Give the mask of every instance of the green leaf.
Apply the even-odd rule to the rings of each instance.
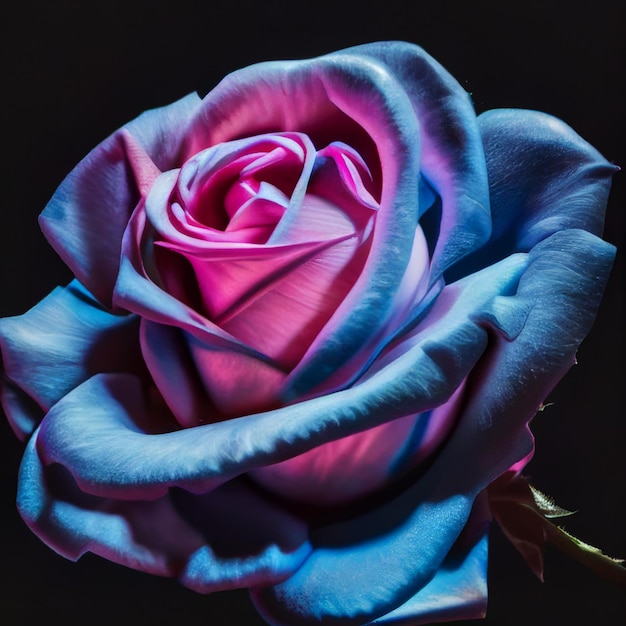
[[[545,545],[550,544],[578,561],[600,576],[615,583],[626,586],[626,568],[622,559],[618,559],[605,555],[601,550],[582,541],[549,520],[568,516],[575,514],[557,505],[554,500],[531,485],[526,478],[513,472],[507,472],[488,487],[489,503],[493,516],[505,535],[522,555],[533,572],[543,581]]]
[[[578,561],[590,569],[590,570],[606,579],[621,585],[626,586],[626,569],[623,565],[624,559],[617,559],[604,554],[601,550],[580,540],[569,533],[562,528],[551,524],[549,531],[548,541],[554,546]]]
[[[554,502],[553,498],[536,489],[532,484],[528,483],[528,485],[532,493],[536,506],[545,517],[549,519],[565,517],[573,515],[577,512],[575,511],[570,511],[561,507]]]

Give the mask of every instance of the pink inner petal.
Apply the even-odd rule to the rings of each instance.
[[[134,177],[141,195],[145,197],[155,180],[161,172],[144,149],[133,136],[131,133],[124,129],[120,132],[126,148],[126,155],[133,172]]]
[[[293,500],[327,506],[346,503],[381,487],[387,483],[391,476],[394,463],[420,416],[411,415],[320,446],[286,461],[254,470],[250,474],[261,484],[272,491]]]
[[[200,342],[191,336],[187,335],[189,349],[203,384],[215,406],[225,418],[260,412],[279,407],[279,393],[286,374],[272,363],[263,359],[261,355],[257,357],[241,353],[217,350]]]
[[[336,161],[329,162],[317,161],[321,164],[313,173],[305,196],[299,204],[291,204],[268,241],[269,244],[326,239],[341,236],[349,232],[361,231],[366,236],[372,225],[378,206],[368,193],[365,201],[350,191],[346,193],[351,183],[346,184],[337,167]],[[339,188],[346,188],[343,193]]]
[[[265,182],[260,182],[254,195],[248,198],[243,197],[244,193],[250,195],[253,188],[247,178],[243,183],[232,188],[225,200],[228,212],[229,203],[236,194],[237,208],[232,213],[230,222],[226,229],[226,233],[240,233],[243,229],[249,232],[253,229],[264,233],[265,237],[248,237],[249,243],[265,243],[271,234],[275,225],[283,215],[289,203],[289,199],[278,189]]]
[[[177,186],[178,201],[196,222],[206,227],[220,231],[225,230],[230,219],[241,203],[253,197],[261,180],[271,183],[289,198],[302,174],[312,146],[307,138],[296,133],[276,133],[228,142],[201,151],[183,165]]]
[[[222,325],[229,319],[269,290],[300,266],[327,249],[351,237],[347,236],[342,239],[272,247],[262,246],[232,246],[207,249],[204,255],[183,254],[193,269],[206,314],[217,324]],[[174,274],[170,278],[175,281],[178,277]],[[169,275],[164,271],[164,277]],[[276,315],[281,313],[275,310]]]
[[[375,199],[373,178],[369,168],[359,153],[355,151],[352,147],[340,142],[333,142],[318,153],[318,157],[327,157],[333,159],[340,175],[343,183],[363,205],[376,209],[379,207],[379,201]]]
[[[406,317],[410,312],[425,296],[427,290],[429,275],[429,256],[427,243],[422,229],[418,226],[415,232],[413,245],[409,262],[402,280],[396,293],[394,311],[385,325],[380,328],[353,358],[342,367],[337,370],[312,391],[307,397],[330,393],[348,384],[360,375],[376,353],[380,346],[384,345],[385,339],[401,326]],[[322,328],[290,376],[297,375],[301,367],[306,367],[310,358],[316,354],[317,346],[327,340],[327,328]]]
[[[234,337],[289,368],[296,364],[358,278],[369,249],[369,239],[378,205],[363,182],[371,176],[363,160],[347,145],[336,143],[320,153],[319,165],[311,181],[300,179],[299,202],[294,202],[272,183],[255,180],[251,175],[276,175],[278,166],[293,165],[296,158],[300,173],[308,144],[299,136],[286,133],[270,139],[266,136],[236,150],[225,150],[233,160],[216,159],[222,169],[206,177],[216,160],[208,152],[182,168],[178,181],[179,198],[191,204],[197,201],[191,194],[192,189],[205,191],[211,180],[232,166],[243,167],[234,181],[235,168],[224,174],[232,183],[223,200],[230,221],[224,231],[209,227],[179,202],[168,202],[169,177],[147,200],[147,212],[159,233],[154,246],[182,255],[192,269],[204,312],[213,321]],[[157,256],[161,276],[170,292],[179,292],[180,277],[168,267],[174,262],[163,253]],[[193,290],[187,280],[185,291],[190,296]],[[262,152],[261,146],[270,146],[267,153]],[[302,195],[309,183],[309,192]]]
[[[250,474],[261,484],[272,491],[293,500],[324,506],[344,504],[387,485],[431,458],[451,432],[460,413],[465,387],[463,382],[445,404],[428,413],[408,416],[320,446],[283,462],[254,470]],[[412,444],[412,435],[417,427],[421,431],[418,440]],[[415,449],[406,449],[413,444]]]
[[[295,266],[256,299],[247,299],[245,307],[230,318],[220,322],[221,327],[242,341],[276,360],[289,370],[295,366],[355,281],[362,267],[367,247],[354,237],[339,242],[316,255],[305,263]]]
[[[287,371],[295,367],[359,278],[368,255],[378,206],[371,174],[364,160],[350,147],[337,141],[317,154],[308,137],[294,133],[282,133],[229,142],[200,152],[179,170],[159,176],[146,200],[146,215],[155,232],[152,258],[159,277],[167,291],[182,298],[185,303],[254,352],[238,351],[233,357],[191,338],[190,349],[204,385],[220,411],[230,416],[271,407],[276,403]]]

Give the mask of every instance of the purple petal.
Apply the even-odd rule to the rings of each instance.
[[[423,175],[441,197],[442,209],[439,237],[433,254],[431,284],[450,266],[486,242],[491,231],[490,200],[482,142],[474,110],[468,93],[439,63],[419,47],[403,42],[392,41],[367,44],[347,49],[345,53],[365,56],[376,60],[388,68],[407,92],[419,123],[422,147],[420,168]]]
[[[200,101],[197,95],[193,94],[166,107],[146,112],[107,138],[78,164],[60,185],[41,215],[40,224],[49,242],[80,281],[106,306],[111,306],[112,293],[118,271],[122,237],[131,215],[140,198],[143,185],[141,173],[128,168],[132,162],[143,172],[149,159],[161,170],[179,166],[181,153],[184,149],[186,125],[198,107]],[[137,161],[138,152],[144,152],[143,164]]]

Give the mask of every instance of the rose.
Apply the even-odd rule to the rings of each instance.
[[[514,110],[492,111],[476,117],[466,93],[430,56],[410,44],[380,42],[306,61],[266,63],[233,73],[202,100],[194,96],[144,114],[104,141],[62,183],[40,218],[44,233],[77,277],[21,317],[1,320],[0,337],[5,373],[4,406],[15,433],[29,440],[19,478],[18,507],[29,526],[56,551],[73,560],[88,550],[146,572],[174,576],[198,592],[251,586],[253,600],[270,624],[355,623],[476,617],[485,612],[486,486],[510,468],[520,468],[533,450],[527,423],[570,364],[593,319],[614,251],[599,238],[613,167],[563,123],[542,113]]]

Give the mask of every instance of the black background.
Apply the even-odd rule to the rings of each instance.
[[[20,314],[71,276],[39,233],[36,218],[63,177],[97,142],[145,109],[166,104],[194,90],[203,95],[228,72],[260,60],[308,57],[355,44],[384,39],[402,39],[418,43],[447,67],[473,96],[477,111],[498,107],[538,108],[563,118],[613,162],[624,167],[624,3],[620,1],[467,2],[406,0],[323,2],[204,2],[28,1],[17,2],[2,18],[2,106],[3,200],[0,206],[0,315]],[[570,532],[616,556],[626,557],[625,476],[623,260],[624,256],[624,172],[616,175],[606,223],[606,239],[621,248],[596,324],[579,352],[578,363],[548,399],[555,403],[533,421],[538,450],[527,470],[536,486],[555,497],[562,506],[579,512],[565,523]],[[2,522],[0,622],[7,625],[60,621],[65,624],[262,625],[243,591],[200,596],[173,582],[129,570],[88,555],[73,565],[37,541],[19,518],[14,507],[16,475],[22,447],[3,420],[0,426],[2,475],[1,490]],[[496,529],[490,551],[490,606],[486,624],[509,626],[532,624],[621,624],[626,622],[625,590],[601,580],[570,559],[551,549],[547,554],[546,583],[538,582]]]

